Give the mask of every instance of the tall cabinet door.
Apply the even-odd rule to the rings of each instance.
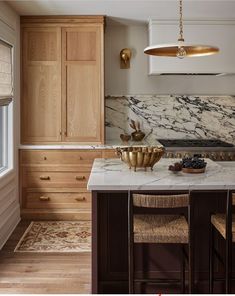
[[[63,133],[63,142],[102,143],[104,138],[104,105],[103,82],[103,25],[88,24],[84,24],[77,27],[72,27],[62,28],[62,77],[63,82],[62,87]]]
[[[21,98],[22,102],[21,122],[21,131],[22,143],[44,143],[61,141],[61,29],[54,27],[40,27],[40,25],[33,27],[22,27],[22,94]]]

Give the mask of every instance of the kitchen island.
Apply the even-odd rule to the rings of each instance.
[[[140,191],[145,193],[166,192],[173,193],[185,190],[190,191],[194,201],[195,251],[196,274],[195,272],[196,293],[208,292],[208,245],[210,212],[225,211],[225,200],[228,190],[235,190],[235,167],[223,167],[206,158],[208,165],[205,173],[196,175],[186,174],[182,172],[175,174],[167,170],[168,166],[177,160],[171,159],[161,159],[155,166],[153,171],[144,171],[140,169],[136,172],[129,170],[127,166],[118,159],[95,159],[87,188],[92,191],[92,293],[128,293],[128,258],[127,239],[128,191]],[[135,248],[135,255],[136,269],[139,276],[147,272],[148,276],[173,278],[180,277],[179,249],[172,245],[156,245],[138,244]],[[136,287],[136,292],[169,293],[178,291],[176,286],[164,286],[142,285]],[[215,287],[219,293],[222,286],[220,281]],[[222,270],[216,265],[216,271],[219,276]],[[224,247],[218,240],[218,248]]]

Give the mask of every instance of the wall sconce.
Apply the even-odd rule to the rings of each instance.
[[[131,49],[127,48],[125,48],[120,51],[120,68],[123,69],[129,69],[130,67],[130,61],[132,54]]]

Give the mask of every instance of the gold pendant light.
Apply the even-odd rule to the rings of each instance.
[[[172,44],[162,44],[151,46],[148,47],[144,49],[144,53],[151,55],[158,56],[173,57],[177,57],[181,59],[185,57],[193,57],[206,56],[215,54],[219,52],[219,48],[209,45],[195,45],[187,43],[185,43],[183,35],[183,13],[182,0],[179,0],[179,13],[180,17],[179,22],[179,34],[178,43]]]

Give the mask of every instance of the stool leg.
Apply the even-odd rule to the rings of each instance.
[[[189,293],[192,294],[194,293],[194,243],[192,239],[189,244]]]
[[[185,292],[185,259],[184,250],[184,246],[182,243],[181,248],[181,293],[184,294]]]
[[[226,260],[225,265],[226,265],[225,269],[226,287],[226,294],[230,294],[231,292],[231,286],[232,262],[232,248],[231,243],[229,239],[226,239]]]
[[[210,225],[209,244],[209,293],[211,294],[213,293],[214,281],[214,228],[210,221]]]
[[[129,251],[128,255],[129,271],[128,269],[129,275],[129,292],[130,294],[134,294],[134,271],[133,256],[134,258],[133,253],[133,243],[131,239],[129,242]]]

